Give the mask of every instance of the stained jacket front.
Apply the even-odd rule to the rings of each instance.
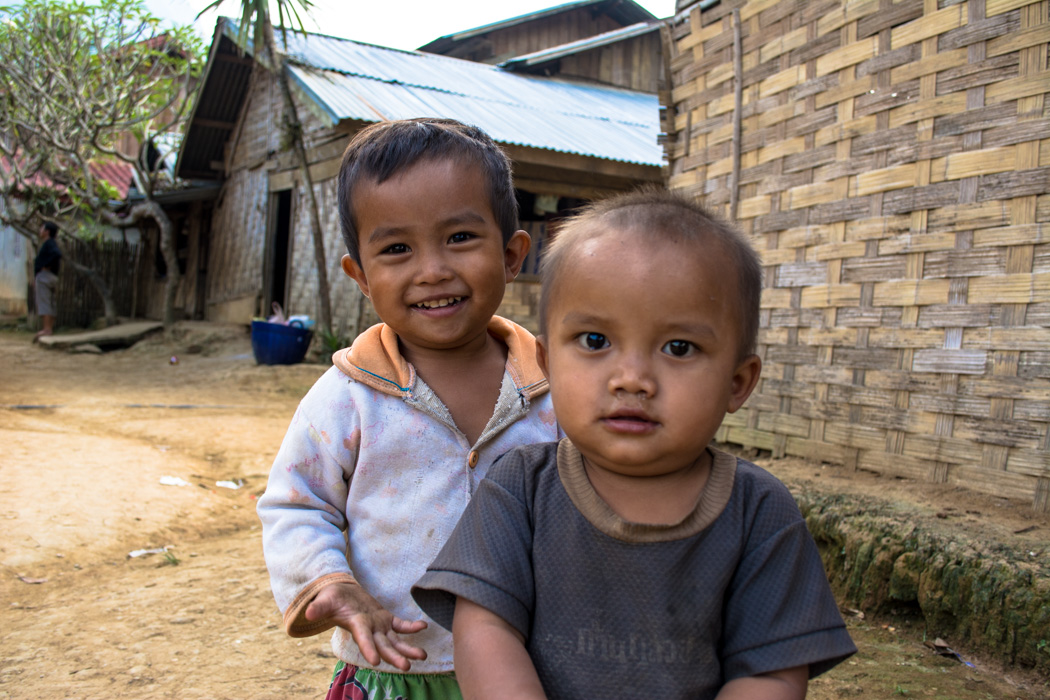
[[[514,446],[557,439],[559,432],[545,381],[535,361],[535,340],[528,331],[497,316],[488,331],[508,346],[508,358],[500,396],[490,421],[474,446],[469,444],[444,405],[399,353],[396,334],[382,323],[363,333],[349,349],[335,354],[332,367],[317,382],[300,403],[272,467],[266,492],[259,500],[258,513],[263,525],[264,552],[274,594],[289,633],[296,637],[316,634],[332,626],[308,622],[303,615],[306,605],[326,583],[353,578],[393,614],[409,621],[425,617],[408,592],[446,541],[491,463]],[[428,618],[429,628],[409,638],[428,652],[428,660],[413,662],[411,673],[447,672],[453,669],[451,634]],[[332,642],[336,656],[350,664],[369,667],[347,631],[337,628]],[[391,672],[399,671],[385,662],[376,668]]]

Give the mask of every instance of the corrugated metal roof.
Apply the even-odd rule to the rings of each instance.
[[[660,166],[664,153],[657,140],[660,132],[658,96],[590,83],[514,74],[493,66],[432,54],[404,51],[319,35],[289,35],[286,52],[292,60],[292,74],[335,123],[344,120],[372,121],[427,116],[455,118],[478,126],[500,142],[614,160]]]
[[[660,21],[640,23],[607,32],[601,34],[532,53],[515,57],[499,64],[500,68],[512,70],[519,65],[530,66],[543,63],[597,48],[630,38],[644,35],[659,29]]]

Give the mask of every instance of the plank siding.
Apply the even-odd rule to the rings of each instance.
[[[620,28],[620,24],[603,14],[594,17],[589,9],[584,8],[548,17],[540,18],[531,22],[493,31],[486,34],[481,49],[462,57],[481,62],[497,63],[506,59],[527,54],[568,43]]]

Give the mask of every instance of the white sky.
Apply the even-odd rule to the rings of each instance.
[[[568,0],[425,0],[315,0],[310,16],[302,18],[308,30],[399,49],[414,49],[442,36],[563,4]],[[194,18],[211,0],[146,0],[145,4],[153,14],[179,24],[194,24],[205,39],[210,41],[218,15],[238,16],[239,0],[226,0],[217,12],[213,10],[194,23]],[[668,17],[674,13],[675,0],[635,0],[656,17]]]

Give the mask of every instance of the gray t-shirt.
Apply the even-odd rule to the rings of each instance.
[[[456,596],[462,596],[496,613],[521,633],[549,699],[589,699],[607,697],[658,697],[664,700],[713,698],[728,680],[809,664],[811,677],[825,671],[855,652],[828,584],[819,554],[791,495],[777,479],[759,467],[716,450],[709,479],[695,510],[680,523],[666,526],[624,522],[597,496],[587,479],[579,452],[567,441],[515,448],[496,463],[472,500],[452,536],[412,592],[419,606],[438,623],[450,629]]]

